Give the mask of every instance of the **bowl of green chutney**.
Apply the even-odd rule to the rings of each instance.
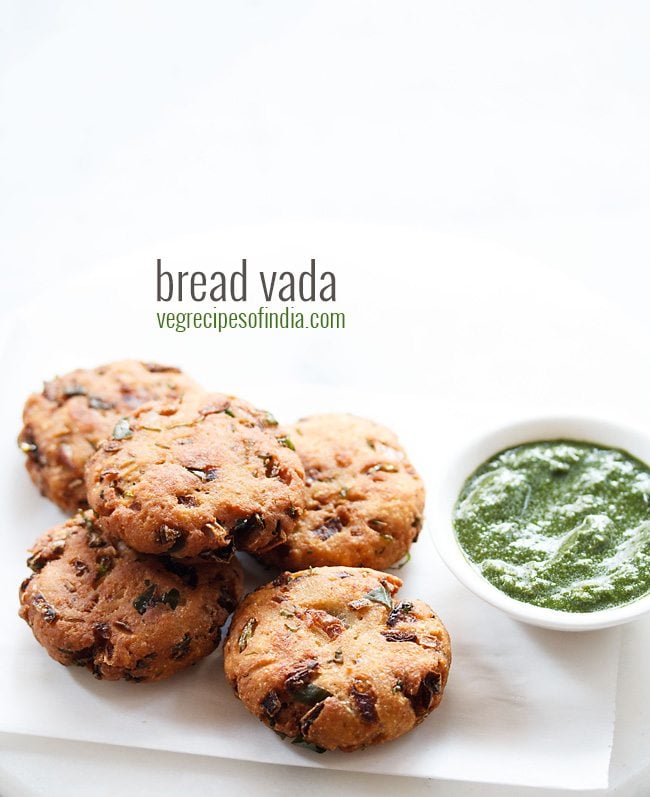
[[[519,620],[547,628],[577,631],[608,627],[631,621],[650,609],[650,435],[611,421],[574,417],[548,417],[520,422],[498,428],[476,440],[455,457],[439,487],[431,528],[436,547],[448,567],[463,584],[481,598]]]

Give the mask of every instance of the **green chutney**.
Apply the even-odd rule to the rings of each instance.
[[[534,605],[572,612],[588,612],[625,604],[650,593],[650,467],[624,451],[585,442],[558,440],[529,443],[500,452],[481,466],[466,481],[454,510],[454,529],[466,557],[490,583],[509,596]]]

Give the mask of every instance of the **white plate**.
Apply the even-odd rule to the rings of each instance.
[[[228,262],[243,253],[263,266],[304,262],[316,252],[340,274],[340,309],[346,309],[351,324],[344,334],[286,332],[209,334],[203,331],[182,335],[155,329],[152,267],[161,248],[104,266],[21,311],[8,335],[3,362],[1,475],[3,480],[4,553],[0,563],[0,657],[4,672],[0,684],[0,730],[267,762],[367,772],[544,786],[594,788],[606,785],[613,724],[619,634],[617,630],[580,635],[568,642],[554,634],[521,626],[472,596],[446,571],[425,533],[414,549],[412,561],[398,573],[407,580],[402,595],[420,597],[432,604],[449,626],[455,648],[450,683],[441,707],[412,734],[385,746],[359,753],[316,755],[283,742],[253,719],[233,696],[222,678],[220,653],[165,683],[146,685],[97,682],[86,671],[65,669],[50,660],[17,616],[17,588],[25,573],[25,550],[41,532],[61,519],[57,510],[36,494],[24,471],[15,441],[23,399],[46,375],[129,355],[178,363],[209,387],[239,393],[288,421],[315,411],[344,410],[372,416],[396,429],[431,489],[456,449],[482,428],[556,402],[563,409],[583,408],[586,394],[597,408],[616,406],[616,390],[584,391],[585,383],[597,382],[605,361],[612,384],[627,377],[630,393],[642,401],[645,374],[628,366],[638,355],[621,325],[619,337],[600,327],[607,306],[556,276],[528,270],[525,284],[519,279],[521,264],[502,255],[456,241],[398,232],[369,235],[302,229],[302,238],[286,231],[257,231],[250,247],[244,232],[161,247],[178,264]]]

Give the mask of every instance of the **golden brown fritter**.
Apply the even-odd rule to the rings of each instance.
[[[405,556],[421,528],[425,493],[423,483],[408,460],[394,433],[373,421],[346,414],[324,414],[303,419],[288,431],[305,468],[307,490],[306,511],[284,544],[270,550],[260,557],[266,563],[288,570],[298,570],[313,566],[366,566],[384,570]]]
[[[43,391],[28,398],[23,411],[24,426],[18,439],[19,445],[26,455],[26,466],[32,480],[42,493],[69,515],[88,505],[83,477],[85,464],[103,440],[109,437],[116,423],[143,403],[154,400],[178,400],[185,392],[200,389],[196,383],[174,367],[126,359],[91,369],[79,369],[45,383]]]
[[[206,563],[190,566],[169,558],[137,554],[121,543],[112,546],[93,521],[92,512],[85,512],[48,531],[33,546],[28,564],[34,572],[20,587],[20,615],[30,626],[37,640],[55,660],[65,665],[85,666],[98,677],[110,680],[151,681],[163,679],[209,655],[219,645],[221,629],[242,595],[242,571],[236,560],[229,564]]]
[[[275,731],[319,749],[351,751],[396,738],[423,720],[441,701],[451,660],[450,640],[445,627],[426,604],[416,600],[395,602],[394,598],[401,585],[399,578],[367,568],[325,567],[284,575],[248,595],[236,610],[224,648],[225,674],[240,699],[252,713]]]
[[[228,559],[234,545],[244,551],[258,551],[280,542],[293,527],[305,504],[304,471],[291,443],[269,414],[256,409],[244,401],[224,394],[191,394],[179,402],[147,404],[116,426],[113,434],[89,461],[85,472],[89,504],[97,512],[99,525],[112,537],[121,539],[136,550],[149,553],[165,553],[179,557],[210,556]]]

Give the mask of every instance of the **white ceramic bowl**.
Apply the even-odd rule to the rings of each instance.
[[[650,610],[650,593],[626,605],[590,612],[574,613],[535,606],[512,598],[500,591],[482,576],[466,558],[457,540],[453,526],[453,511],[460,492],[467,478],[484,462],[500,451],[524,443],[546,440],[563,439],[595,443],[624,450],[646,463],[650,463],[650,436],[638,430],[607,421],[575,417],[552,417],[525,421],[502,427],[479,439],[457,455],[440,483],[429,524],[436,547],[447,566],[462,583],[478,596],[520,621],[543,627],[561,630],[578,631],[597,629],[629,622]]]

